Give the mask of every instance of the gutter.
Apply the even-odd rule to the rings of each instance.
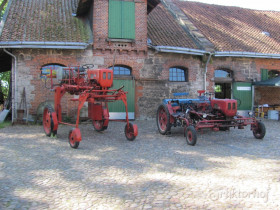
[[[202,56],[207,53],[208,53],[207,51],[194,49],[188,48],[177,47],[169,46],[154,46],[150,45],[148,46],[154,49],[159,52],[165,52],[176,53],[185,54],[198,55]]]
[[[90,43],[74,42],[50,42],[52,41],[46,42],[42,42],[22,41],[13,41],[7,42],[4,41],[0,42],[0,48],[30,48],[49,49],[53,48],[58,49],[86,49],[89,44]]]
[[[12,122],[13,124],[15,119],[17,116],[16,117],[17,112],[16,114],[17,98],[17,90],[16,92],[17,84],[17,60],[16,56],[11,53],[4,48],[3,51],[9,55],[14,58],[14,69],[13,67],[14,73],[14,98],[12,102]],[[13,98],[13,93],[12,96]]]
[[[269,58],[280,59],[280,54],[268,54],[262,53],[246,52],[230,51],[226,51],[222,52],[215,52],[215,57],[243,57],[260,58]]]
[[[210,53],[209,54],[207,61],[205,65],[204,80],[204,87],[205,93],[207,91],[206,87],[207,77],[208,65],[211,59],[211,56],[214,54]]]

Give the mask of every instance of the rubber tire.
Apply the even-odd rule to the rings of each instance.
[[[137,137],[134,135],[134,131],[133,124],[131,123],[129,123],[129,129],[132,129],[132,133],[128,131],[127,126],[127,124],[125,125],[124,132],[127,139],[127,140],[132,141]]]
[[[97,122],[97,120],[93,120],[92,122],[95,130],[99,132],[103,131],[107,129],[107,126],[104,126],[104,120],[100,120],[102,123],[102,127],[100,128],[96,126],[95,122]]]
[[[56,136],[57,134],[57,129],[55,132],[53,129],[54,127],[54,123],[51,115],[50,114],[51,122],[51,127],[49,132],[47,132],[44,128],[44,130],[46,134],[46,136],[50,137],[51,135]],[[43,128],[44,126],[44,114],[46,107],[50,113],[53,113],[54,112],[53,108],[49,105],[48,105],[46,106],[45,107],[43,113]]]
[[[197,133],[194,127],[195,126],[188,126],[185,132],[186,140],[188,145],[194,146],[196,144],[197,140]]]
[[[164,104],[162,104],[158,107],[157,112],[156,118],[157,124],[157,126],[160,134],[165,135],[170,132],[171,128],[170,118],[170,114],[166,105]],[[165,112],[166,114],[166,119],[163,120],[166,121],[165,125],[166,124],[165,128],[162,128],[162,126],[163,124],[160,124],[160,114],[161,110]]]
[[[266,133],[266,129],[264,123],[263,123],[259,121],[257,123],[258,127],[257,129],[253,129],[253,134],[256,139],[263,139]]]
[[[68,138],[69,142],[71,148],[77,149],[79,145],[79,142],[75,141],[75,142],[76,143],[72,144],[70,139],[71,137],[72,131],[73,133],[74,128],[72,128],[69,132]]]

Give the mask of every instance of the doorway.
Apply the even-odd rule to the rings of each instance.
[[[232,97],[232,75],[231,71],[227,70],[217,69],[219,70],[215,70],[215,80],[214,78],[215,84],[215,98],[222,99],[231,99]]]
[[[231,97],[231,83],[215,83],[215,98],[222,99],[227,99],[225,98],[230,99]]]

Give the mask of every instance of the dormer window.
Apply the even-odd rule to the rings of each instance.
[[[135,39],[135,4],[134,0],[109,0],[109,25],[108,38],[113,39]]]

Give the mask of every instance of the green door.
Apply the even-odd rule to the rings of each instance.
[[[127,95],[127,99],[128,109],[129,119],[135,119],[135,81],[133,80],[122,80],[114,79],[113,83],[113,87],[109,89],[118,89],[123,86],[124,86],[123,90],[126,92],[128,92]],[[125,119],[126,116],[124,103],[121,101],[114,101],[116,102],[112,102],[108,103],[109,112],[110,116],[110,119]]]
[[[237,82],[233,83],[233,98],[237,100],[237,105],[238,103],[237,109],[240,110],[251,110],[252,106],[252,84],[247,82]]]

